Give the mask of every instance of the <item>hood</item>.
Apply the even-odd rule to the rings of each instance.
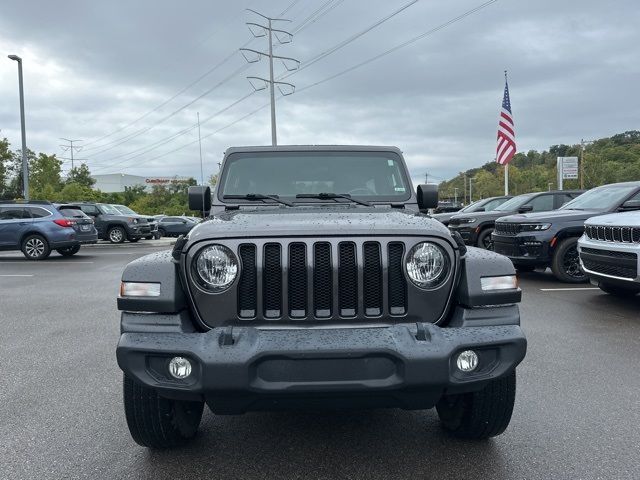
[[[509,215],[513,212],[498,212],[494,210],[486,212],[478,212],[458,213],[454,214],[450,219],[453,220],[459,218],[476,218],[476,222],[473,223],[480,223],[484,221],[491,221],[506,215]]]
[[[500,219],[501,222],[520,223],[551,223],[559,221],[571,222],[572,221],[583,221],[593,216],[603,215],[603,212],[594,210],[570,210],[558,210],[521,214],[512,214]]]
[[[215,238],[248,237],[288,237],[300,235],[317,236],[386,235],[436,235],[445,238],[455,246],[448,230],[443,224],[425,215],[409,210],[389,208],[347,207],[323,206],[325,207],[311,207],[243,209],[221,213],[194,226],[189,235],[190,243]]]
[[[598,216],[592,220],[590,219],[584,223],[587,225],[621,226],[636,227],[640,227],[640,211],[634,211],[632,212],[617,213]]]

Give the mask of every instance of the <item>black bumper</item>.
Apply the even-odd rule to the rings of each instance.
[[[525,235],[517,236],[502,235],[494,233],[492,234],[493,246],[495,252],[509,257],[515,265],[546,266],[550,265],[552,258],[552,249],[550,246],[550,240]]]
[[[409,409],[432,408],[444,393],[461,393],[480,389],[489,381],[511,372],[525,358],[526,340],[519,325],[449,328],[425,324],[424,338],[416,339],[417,329],[415,324],[376,328],[260,330],[252,327],[233,328],[233,344],[227,346],[228,331],[220,328],[204,333],[122,333],[117,350],[118,364],[125,373],[168,397],[182,399],[205,399],[215,413],[241,413],[251,410],[309,407],[399,407]],[[193,363],[193,373],[185,380],[174,380],[167,372],[168,361],[175,356],[184,356]],[[456,354],[467,349],[474,349],[480,357],[479,367],[472,373],[463,373],[455,367]]]
[[[462,238],[466,245],[472,246],[476,246],[478,237],[478,233],[476,231],[477,227],[473,227],[454,225],[449,224],[448,227],[453,232],[458,232]]]

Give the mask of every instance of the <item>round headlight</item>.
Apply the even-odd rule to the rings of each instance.
[[[417,286],[421,288],[433,288],[439,286],[446,277],[449,269],[449,256],[437,245],[430,242],[423,242],[414,246],[410,251],[407,257],[406,264],[407,273],[412,282]]]
[[[221,245],[212,245],[201,250],[198,254],[194,262],[194,268],[196,276],[201,286],[206,289],[215,292],[219,292],[224,290],[230,286],[237,276],[238,268],[238,263],[234,254],[229,248]]]

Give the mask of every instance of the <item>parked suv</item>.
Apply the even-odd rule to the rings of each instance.
[[[60,210],[50,203],[45,201],[17,202],[0,201],[0,250],[21,250],[28,260],[42,260],[47,258],[53,249],[63,256],[72,256],[79,251],[82,244],[97,242],[97,233],[92,220],[78,211]]]
[[[532,193],[516,196],[489,212],[461,213],[454,215],[449,222],[449,228],[460,234],[467,245],[476,246],[487,249],[494,249],[491,235],[494,229],[496,219],[508,215],[518,213],[548,211],[556,209],[580,195],[583,191],[550,191],[548,192]]]
[[[640,209],[640,182],[627,182],[597,187],[583,194],[556,211],[509,216],[498,220],[493,234],[494,250],[510,258],[518,270],[523,271],[550,267],[558,280],[569,283],[587,282],[588,277],[581,267],[578,256],[577,243],[584,230],[584,223],[588,218],[607,213]]]
[[[148,240],[160,238],[158,231],[158,222],[154,216],[147,216],[141,215],[137,213],[130,208],[124,205],[116,204],[112,204],[111,206],[117,209],[121,213],[125,215],[132,216],[138,218],[144,218],[148,222],[151,234],[147,236],[144,238]]]
[[[93,218],[98,232],[99,238],[110,241],[112,243],[121,243],[128,239],[131,242],[136,242],[140,239],[151,235],[151,229],[146,218],[133,215],[124,215],[114,207],[112,205],[100,203],[82,202],[76,204],[84,213]]]
[[[444,428],[459,437],[481,439],[501,434],[509,425],[515,398],[516,368],[526,354],[526,341],[520,326],[518,303],[521,297],[512,263],[506,257],[466,246],[439,222],[417,211],[437,206],[437,186],[420,185],[415,193],[401,152],[395,147],[282,146],[233,148],[226,151],[213,204],[208,186],[189,188],[189,209],[211,208],[210,216],[176,241],[173,250],[141,257],[128,265],[123,273],[118,306],[121,311],[121,335],[115,355],[124,374],[124,412],[134,441],[151,449],[182,445],[196,434],[205,404],[218,415],[270,409],[392,407],[419,409],[436,408]]]
[[[479,200],[468,205],[460,210],[455,212],[439,213],[432,214],[431,216],[447,226],[448,226],[451,218],[455,215],[489,211],[493,210],[513,197],[511,196],[500,196],[498,197],[491,197]]]
[[[588,219],[585,223],[585,232],[578,242],[578,248],[582,267],[593,284],[598,286],[605,292],[613,295],[627,297],[633,296],[640,292],[640,212],[627,212],[600,216]],[[636,201],[640,209],[640,200]]]
[[[177,237],[180,235],[186,235],[197,223],[189,217],[179,216],[165,216],[158,218],[158,228],[159,236]]]

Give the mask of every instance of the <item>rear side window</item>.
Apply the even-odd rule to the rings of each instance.
[[[533,212],[553,210],[554,206],[553,204],[554,200],[553,195],[540,195],[527,203],[533,207]]]
[[[95,216],[99,215],[100,212],[98,210],[96,206],[90,205],[83,205],[82,207],[81,205],[81,210],[85,213],[89,215],[93,215]]]
[[[24,207],[14,206],[8,206],[6,207],[0,207],[0,220],[28,219],[32,218],[31,217],[28,211]]]
[[[31,217],[34,218],[42,218],[47,217],[52,215],[52,213],[44,208],[38,207],[27,207],[27,210],[31,213]]]

